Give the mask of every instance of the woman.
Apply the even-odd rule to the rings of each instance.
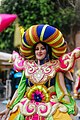
[[[14,51],[11,57],[12,62],[13,60],[14,65],[14,69],[18,71],[23,71],[23,74],[17,90],[16,91],[11,101],[7,104],[7,109],[0,113],[1,117],[5,114],[5,118],[3,119],[6,119],[7,114],[8,116],[8,120],[58,120],[72,120],[74,115],[76,114],[76,104],[75,102],[69,93],[65,86],[64,77],[64,76],[68,78],[69,79],[73,80],[73,79],[69,71],[73,66],[74,62],[74,60],[80,57],[80,48],[75,49],[72,53],[66,54],[65,54],[67,47],[67,46],[66,42],[65,42],[61,32],[57,29],[49,25],[33,25],[26,31],[22,35],[22,43],[20,47],[20,55]],[[75,53],[75,58],[74,56]]]

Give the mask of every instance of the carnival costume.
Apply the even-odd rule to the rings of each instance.
[[[10,108],[10,115],[9,120],[67,120],[71,120],[69,114],[75,114],[75,106],[76,104],[74,100],[70,94],[68,92],[67,96],[70,98],[70,102],[69,102],[64,98],[65,94],[64,89],[60,85],[59,81],[60,77],[59,76],[59,72],[63,72],[64,73],[70,70],[73,66],[76,59],[80,57],[80,48],[76,48],[73,52],[66,54],[65,54],[67,49],[67,45],[65,41],[61,32],[56,28],[49,25],[33,25],[22,34],[22,43],[20,47],[20,50],[21,56],[17,53],[14,50],[13,52],[13,56],[14,66],[15,70],[19,71],[23,71],[23,73],[18,89],[18,96],[11,105],[9,104],[8,103],[7,107]],[[51,47],[52,51],[52,55],[53,59],[46,62],[44,64],[38,65],[34,59],[35,59],[35,54],[34,56],[33,48],[34,44],[41,41],[46,43]],[[26,60],[22,57],[23,55],[26,59]]]

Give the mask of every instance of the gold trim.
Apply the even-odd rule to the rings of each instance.
[[[10,108],[11,104],[10,101],[9,101],[6,106],[8,108]]]
[[[27,76],[28,80],[34,84],[36,85],[39,84],[41,85],[46,83],[47,81],[51,80],[52,77],[50,76],[49,75],[45,81],[43,81],[45,79],[41,79],[43,80],[40,82],[36,83],[36,80],[34,83],[34,80],[30,78],[32,76]]]

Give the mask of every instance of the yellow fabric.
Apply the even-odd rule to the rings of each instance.
[[[72,120],[68,113],[63,112],[65,113],[59,111],[58,109],[54,115],[53,114],[53,119],[56,120]]]
[[[29,31],[29,35],[32,42],[34,45],[36,43],[33,37],[32,32],[32,27],[34,26],[31,26]]]
[[[14,120],[19,113],[20,113],[20,109],[17,110],[17,111],[11,114],[8,120]]]
[[[63,112],[65,113],[59,111],[58,109],[55,114],[53,116],[53,120],[72,120],[68,113]],[[7,120],[14,120],[19,113],[20,113],[20,109],[17,110],[17,111],[11,114],[9,119]]]

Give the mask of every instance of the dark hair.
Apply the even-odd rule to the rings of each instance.
[[[37,42],[33,47],[33,51],[35,55],[35,49],[37,44],[41,43],[46,49],[47,53],[45,59],[49,59],[48,60],[50,59],[51,61],[52,57],[52,50],[50,46],[44,42],[38,41],[40,42]]]

